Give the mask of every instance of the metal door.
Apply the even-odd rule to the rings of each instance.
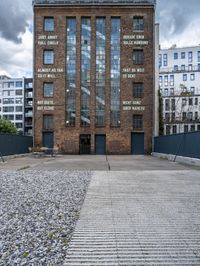
[[[95,135],[95,153],[101,155],[106,154],[106,135]]]
[[[131,136],[131,153],[135,155],[143,155],[144,153],[144,133],[132,133]]]
[[[43,132],[43,147],[52,148],[53,148],[54,144],[54,136],[53,132]]]

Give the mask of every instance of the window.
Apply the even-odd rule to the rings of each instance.
[[[18,104],[22,104],[23,100],[22,102],[22,98],[15,98],[15,103]]]
[[[195,105],[198,105],[198,98],[195,98]]]
[[[14,98],[4,98],[3,100],[3,104],[14,104]]]
[[[170,96],[174,96],[174,88],[170,88]]]
[[[175,119],[175,113],[174,111],[171,115],[171,119],[174,123]]]
[[[192,71],[193,67],[192,68],[192,64],[189,64],[188,66],[188,70],[191,71]]]
[[[178,65],[174,65],[174,70],[175,72],[178,71]]]
[[[163,56],[163,65],[166,66],[168,65],[168,56],[169,55],[165,54]]]
[[[191,132],[195,131],[195,125],[191,125]]]
[[[193,53],[192,52],[188,52],[188,62],[192,62],[193,58]]]
[[[23,127],[22,123],[15,123],[16,128],[18,129],[22,129]]]
[[[133,115],[133,129],[142,129],[143,127],[143,116],[141,115]]]
[[[169,111],[170,107],[170,104],[169,99],[166,99],[165,102],[165,110],[168,111]]]
[[[187,81],[187,74],[183,74],[183,81]]]
[[[164,76],[164,85],[167,86],[168,86],[168,76]]]
[[[16,96],[22,95],[22,90],[16,90],[15,93]]]
[[[195,87],[190,87],[190,91],[192,95],[193,94],[195,93]]]
[[[44,83],[43,86],[43,91],[44,97],[53,97],[53,93],[54,89],[53,87],[53,83]]]
[[[22,106],[16,106],[16,108],[15,106],[16,112],[22,112]]]
[[[47,64],[54,64],[54,51],[52,50],[44,50],[44,59],[43,57],[44,62],[42,63]]]
[[[174,86],[174,75],[170,75],[170,85],[173,86]]]
[[[43,115],[43,130],[53,130],[53,115]]]
[[[133,20],[133,30],[136,31],[143,31],[144,29],[144,21],[143,17],[139,17],[138,15],[138,17],[134,17]]]
[[[170,125],[167,125],[166,128],[166,135],[170,135],[171,128]]]
[[[133,53],[133,63],[136,64],[143,64],[144,62],[144,53],[142,49],[138,50],[134,50]]]
[[[171,101],[172,111],[175,111],[176,107],[175,103],[175,99],[172,99]]]
[[[185,59],[185,52],[181,52],[181,59]]]
[[[178,53],[174,53],[174,58],[175,60],[178,59]]]
[[[198,64],[198,71],[200,71],[200,64]]]
[[[174,124],[172,130],[174,135],[175,134],[177,133],[177,126],[175,125]]]
[[[48,17],[44,18],[44,31],[50,31],[50,32],[54,31],[54,18],[52,17]]]
[[[164,96],[168,96],[168,88],[165,88],[164,91]]]
[[[133,97],[138,98],[142,98],[143,96],[143,83],[133,83]]]
[[[193,112],[189,112],[188,115],[188,120],[192,121],[193,119]]]
[[[185,65],[181,65],[181,70],[184,71],[185,71]]]
[[[21,115],[16,115],[15,118],[17,120],[22,120],[23,118],[23,116]]]
[[[14,106],[7,106],[9,107],[5,106],[7,107],[3,107],[3,112],[14,112]]]
[[[197,128],[198,131],[200,131],[200,125],[198,125]]]
[[[198,51],[198,62],[200,62],[200,51]]]
[[[195,120],[198,120],[198,112],[195,112]]]
[[[165,122],[169,122],[170,120],[170,114],[169,113],[165,113]]]
[[[19,88],[20,87],[21,89],[22,85],[22,81],[16,81],[16,88]]]
[[[184,125],[184,133],[187,133],[188,131],[188,125]]]
[[[14,120],[14,115],[3,115],[3,118],[9,120]]]
[[[182,104],[183,106],[186,105],[187,101],[186,102],[186,98],[183,98],[182,100]]]
[[[159,54],[159,67],[162,67],[162,54]]]
[[[185,121],[187,119],[186,112],[183,112],[182,115],[182,120]]]
[[[161,76],[159,76],[159,86],[162,87],[163,83],[163,77]]]
[[[190,80],[195,80],[195,74],[190,74]]]
[[[189,98],[189,104],[190,106],[193,105],[193,98]]]

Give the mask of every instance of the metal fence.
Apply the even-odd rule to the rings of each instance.
[[[170,154],[180,156],[195,158],[200,158],[200,131],[195,131],[197,132],[192,132],[172,135],[155,137],[154,140],[154,152],[159,153]]]
[[[33,137],[29,136],[18,135],[6,134],[0,134],[0,155],[6,156],[9,155],[19,154],[28,153],[29,151],[29,149],[28,148],[33,146]]]

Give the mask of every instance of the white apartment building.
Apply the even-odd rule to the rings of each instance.
[[[24,118],[24,78],[20,78],[14,79],[4,76],[0,76],[0,116],[11,121],[16,127],[19,132],[20,130],[23,134],[24,128],[24,122],[23,124]]]
[[[175,45],[169,49],[161,49],[159,52],[159,82],[160,90],[163,101],[164,134],[173,134],[185,132],[194,131],[200,130],[200,46],[177,48]]]

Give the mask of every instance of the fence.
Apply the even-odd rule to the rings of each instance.
[[[195,131],[197,132],[193,132],[178,134],[163,136],[155,137],[154,140],[154,152],[158,153],[171,154],[175,155],[180,156],[195,158],[200,158],[200,131]]]
[[[27,153],[29,152],[28,148],[33,146],[33,138],[29,136],[18,135],[6,134],[0,134],[0,154],[4,156],[16,154],[20,154]]]

